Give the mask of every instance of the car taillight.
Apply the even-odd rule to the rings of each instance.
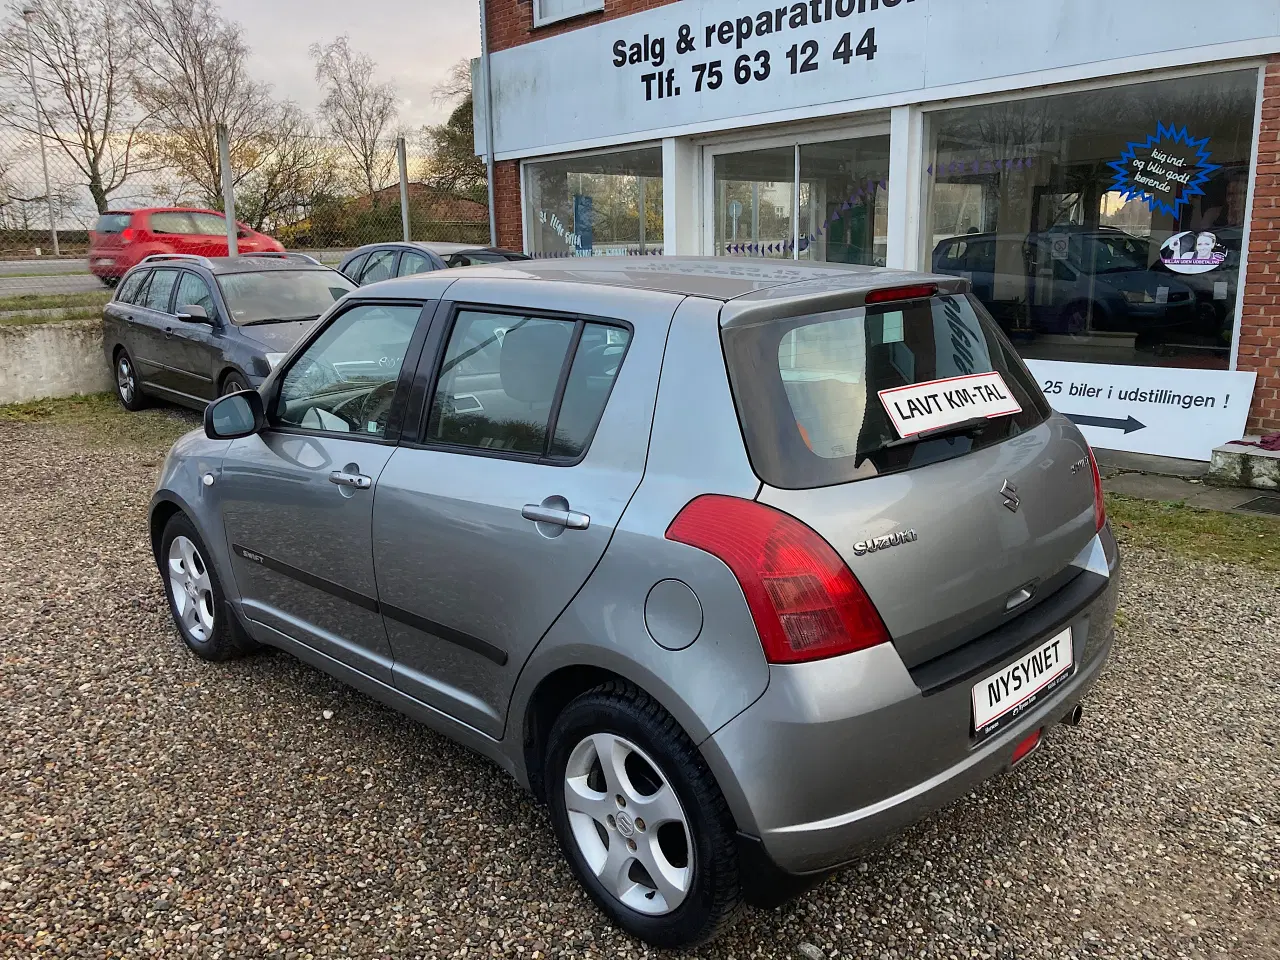
[[[126,243],[131,242],[134,238],[135,232],[132,227],[126,227],[121,232],[121,240]]]
[[[1088,451],[1089,460],[1092,473],[1094,500],[1094,514],[1096,531],[1100,532],[1106,522],[1106,515],[1103,488],[1099,470],[1093,450],[1089,446]]]
[[[816,532],[792,516],[753,501],[718,495],[705,495],[688,502],[666,531],[667,539],[690,545],[716,556],[730,568],[742,588],[767,658],[771,663],[792,663],[816,660],[873,647],[891,639],[869,596],[834,549]]]

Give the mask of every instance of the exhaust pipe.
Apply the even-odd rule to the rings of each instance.
[[[1083,705],[1077,704],[1065,715],[1061,718],[1060,723],[1072,727],[1076,727],[1081,723],[1083,712]]]

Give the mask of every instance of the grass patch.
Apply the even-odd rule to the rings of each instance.
[[[68,428],[94,444],[127,444],[167,448],[180,436],[199,425],[199,415],[191,411],[162,405],[136,412],[125,411],[111,392],[65,398],[39,400],[0,406],[0,424],[48,424]]]
[[[0,313],[0,326],[16,326],[46,323],[57,323],[76,320],[95,319],[100,319],[102,315],[101,307],[78,307],[56,311],[21,312],[17,313]]]
[[[1198,559],[1210,559],[1272,571],[1280,571],[1280,520],[1267,517],[1225,513],[1189,507],[1180,502],[1160,502],[1136,499],[1107,494],[1107,508],[1113,529],[1122,544],[1160,549]]]
[[[45,294],[25,294],[0,297],[0,312],[7,312],[94,307],[100,307],[111,299],[113,292],[106,289],[99,291]]]

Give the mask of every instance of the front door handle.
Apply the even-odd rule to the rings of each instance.
[[[369,476],[338,470],[329,473],[329,481],[337,485],[355,488],[361,490],[368,490],[372,484],[372,480]]]
[[[550,524],[572,530],[585,530],[589,528],[590,522],[590,516],[586,514],[565,508],[561,508],[557,505],[544,504],[526,504],[522,509],[522,517],[531,521]],[[563,502],[563,498],[547,498],[557,500]]]

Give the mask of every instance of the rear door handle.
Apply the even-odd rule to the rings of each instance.
[[[522,518],[539,523],[547,523],[573,530],[585,530],[589,528],[590,522],[590,516],[580,512],[539,504],[526,504],[522,509]]]
[[[337,485],[351,487],[361,490],[369,489],[372,484],[372,479],[365,475],[350,473],[339,470],[335,470],[329,474],[329,481]]]

